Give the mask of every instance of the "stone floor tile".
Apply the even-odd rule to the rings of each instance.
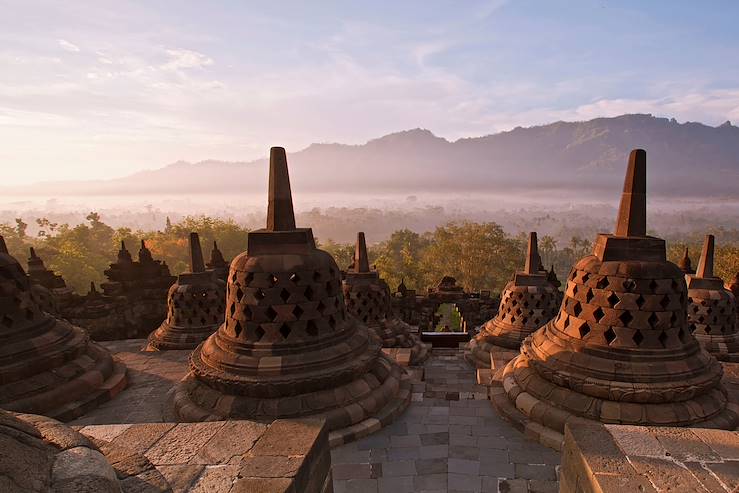
[[[499,493],[499,479],[496,477],[485,476],[481,476],[481,489],[482,493]]]
[[[353,493],[378,493],[378,479],[351,479],[346,481],[346,487],[348,492]]]
[[[480,453],[480,449],[474,446],[454,445],[450,445],[449,454],[450,459],[454,458],[471,460],[475,460],[479,461],[481,452]]]
[[[556,480],[556,477],[554,467],[546,465],[521,464],[515,463],[515,479],[532,479],[552,481]]]
[[[397,477],[383,477],[378,479],[378,487],[379,493],[414,493],[414,480],[412,476],[399,476]]]
[[[444,458],[448,457],[449,451],[449,445],[433,445],[431,446],[427,446],[421,447],[420,452],[420,458],[424,459],[433,458]]]
[[[462,474],[474,476],[476,477],[480,475],[480,462],[476,460],[461,459],[455,458],[448,458],[448,471],[450,475],[453,473],[458,474]]]
[[[396,461],[392,461],[382,462],[382,477],[408,476],[413,476],[417,474],[414,460],[398,460]]]
[[[424,446],[439,445],[449,445],[449,432],[428,433],[420,435],[420,444]]]
[[[448,476],[448,490],[453,490],[469,492],[481,492],[481,479],[479,475],[465,474],[458,474],[450,472]]]
[[[558,493],[559,489],[559,485],[557,481],[528,480],[528,489],[529,493]]]
[[[387,459],[392,461],[393,460],[412,460],[422,458],[423,449],[419,447],[392,447],[387,450]]]
[[[372,477],[371,472],[371,467],[369,463],[346,463],[344,464],[333,464],[331,470],[333,479],[336,480],[361,479],[369,479]]]
[[[435,459],[420,459],[415,461],[415,468],[418,475],[424,475],[446,473],[448,472],[447,458],[437,458]]]
[[[448,488],[448,476],[445,472],[444,474],[421,474],[414,477],[414,489],[419,490],[439,490],[446,491]]]

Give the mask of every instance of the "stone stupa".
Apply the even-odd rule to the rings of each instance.
[[[61,420],[73,419],[115,395],[126,386],[126,367],[114,360],[108,351],[90,340],[85,331],[43,311],[33,297],[29,278],[15,258],[9,255],[3,239],[0,235],[0,342],[0,408],[10,411],[44,415]]]
[[[404,410],[410,400],[410,380],[401,367],[382,353],[379,341],[370,335],[366,327],[347,313],[342,294],[340,271],[331,255],[316,248],[311,228],[296,228],[285,151],[277,146],[270,152],[269,195],[266,229],[249,232],[247,250],[232,261],[227,286],[225,323],[192,353],[190,360],[191,372],[174,388],[173,411],[178,419],[186,421],[245,419],[264,421],[292,417],[318,417],[326,420],[331,445],[335,446],[362,437],[383,427]]]
[[[392,301],[389,286],[380,277],[376,270],[370,269],[364,232],[358,232],[356,241],[354,257],[352,265],[347,269],[342,285],[345,303],[350,314],[368,326],[382,342],[383,348],[410,348],[410,357],[406,364],[417,365],[421,363],[428,357],[430,347],[421,341],[416,329],[395,316],[392,311]]]
[[[685,247],[683,256],[678,263],[678,267],[686,274],[693,274],[696,272],[692,268],[692,264],[691,260],[689,256],[689,251],[688,247]]]
[[[714,275],[714,235],[706,235],[696,273],[685,275],[688,289],[688,326],[690,331],[706,350],[722,361],[739,362],[739,328],[736,323],[736,313],[737,307],[734,294],[725,288],[722,279]]]
[[[541,261],[538,251],[537,234],[531,231],[529,238],[525,266],[523,272],[516,272],[512,280],[508,282],[503,291],[497,315],[486,323],[475,337],[471,340],[465,353],[465,358],[478,368],[491,368],[491,359],[498,354],[505,363],[516,355],[509,350],[518,351],[523,340],[555,316],[561,300],[558,291],[546,270],[540,268]]]
[[[722,365],[700,346],[687,328],[687,291],[683,271],[667,260],[664,240],[646,235],[646,152],[634,149],[630,156],[615,234],[599,234],[592,254],[575,263],[566,281],[565,297],[557,317],[523,341],[520,355],[495,374],[490,396],[494,406],[529,436],[550,447],[561,448],[565,423],[575,426],[591,420],[612,424],[733,429],[739,421],[737,404],[730,401],[721,383]]]
[[[226,261],[222,253],[219,249],[216,241],[214,239],[213,243],[213,247],[211,251],[210,260],[206,263],[207,268],[214,271],[217,278],[221,279],[225,282],[227,280],[229,269],[229,262]]]
[[[225,283],[217,278],[213,270],[206,271],[198,234],[192,231],[189,237],[190,258],[191,270],[178,276],[176,281],[169,290],[167,303],[168,307],[167,317],[160,327],[150,334],[145,350],[151,351],[164,350],[180,350],[193,349],[218,329],[225,317]]]

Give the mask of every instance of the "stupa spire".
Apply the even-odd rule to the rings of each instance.
[[[714,276],[713,270],[714,260],[714,235],[706,235],[705,238],[700,258],[697,267],[695,276],[699,278],[713,278]]]
[[[616,225],[615,236],[627,237],[638,236],[646,236],[646,152],[642,149],[636,149],[631,151]]]
[[[269,231],[287,231],[296,229],[294,212],[285,149],[281,147],[272,147],[270,151],[270,161],[269,180],[268,203],[267,222],[266,229]]]
[[[692,264],[691,260],[689,256],[689,250],[687,246],[684,248],[684,253],[678,265],[681,270],[686,273],[692,273]]]
[[[364,232],[358,232],[355,247],[353,269],[354,272],[359,273],[365,273],[370,272],[368,257],[367,252],[365,236]]]
[[[537,232],[530,232],[529,237],[524,273],[527,274],[536,274],[540,269],[541,261],[538,252]]]
[[[191,232],[189,238],[191,272],[195,273],[198,272],[202,272],[205,270],[205,266],[200,242],[198,233],[194,232]]]
[[[0,236],[0,253],[5,254],[9,254],[4,238],[1,234]]]
[[[30,255],[31,259],[36,259],[38,258],[35,251],[34,247],[30,247]]]

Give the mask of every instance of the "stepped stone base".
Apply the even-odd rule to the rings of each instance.
[[[665,491],[693,491],[714,492],[737,491],[739,486],[739,432],[695,428],[689,429],[592,424],[566,427],[560,479],[560,491],[575,491],[585,493],[619,493],[635,491],[646,493],[653,493]]]
[[[519,354],[519,350],[495,345],[485,340],[472,339],[465,349],[464,357],[467,362],[474,367],[480,369],[497,369],[505,366],[508,362]]]
[[[489,395],[492,404],[501,415],[510,421],[512,425],[527,436],[551,448],[562,450],[565,426],[587,426],[599,422],[577,416],[563,409],[551,405],[522,390],[516,382],[514,375],[516,360],[512,360],[508,365],[493,374]],[[710,419],[686,426],[691,428],[735,429],[739,421],[739,393],[733,387],[739,388],[733,380],[736,376],[730,376],[726,381],[728,404],[722,413]],[[674,417],[674,411],[669,410],[672,404],[652,405],[643,405],[642,411],[650,419],[657,422],[662,416],[666,420],[670,417]],[[619,416],[615,413],[610,424],[619,424]],[[587,397],[570,391],[574,399]],[[669,426],[669,421],[665,421],[665,426]],[[604,400],[600,407],[607,403]]]
[[[311,493],[330,493],[332,489],[330,450],[327,431],[322,420],[303,419],[299,420],[277,420],[269,424],[247,421],[227,421],[200,423],[166,423],[95,425],[82,427],[78,430],[95,443],[113,466],[120,482],[123,493],[136,492],[203,492],[224,493],[236,491],[274,493],[302,492]]]
[[[201,383],[192,374],[188,374],[174,390],[172,402],[174,414],[178,420],[193,422],[243,418],[271,421],[277,417],[284,418],[308,417],[326,420],[331,446],[346,443],[378,430],[389,423],[405,409],[410,401],[410,380],[404,370],[384,354],[380,354],[371,370],[346,384],[333,388],[295,395],[271,398],[225,395]],[[198,401],[210,404],[207,409],[193,402],[192,395],[197,395]]]

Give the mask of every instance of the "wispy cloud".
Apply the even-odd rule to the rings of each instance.
[[[196,51],[184,49],[167,49],[166,52],[170,59],[166,63],[162,65],[162,68],[169,70],[175,70],[197,68],[202,68],[213,64],[213,60],[209,57]]]
[[[80,48],[76,45],[64,39],[60,39],[58,40],[57,41],[59,46],[64,50],[70,52],[80,52]]]

